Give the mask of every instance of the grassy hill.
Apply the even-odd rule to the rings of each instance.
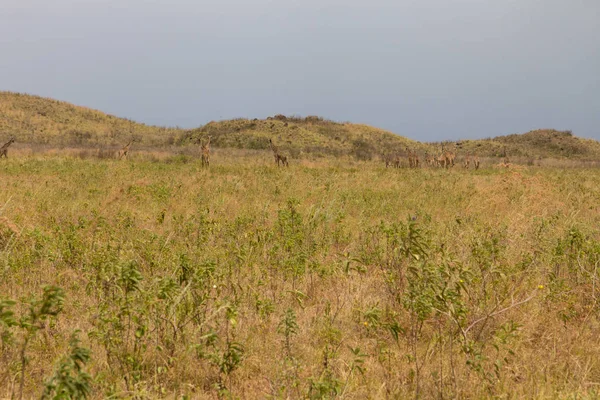
[[[188,130],[150,126],[110,115],[91,109],[56,100],[31,95],[0,91],[0,141],[13,136],[21,143],[83,146],[116,145],[133,138],[140,144],[148,146],[185,145],[194,144],[210,135],[215,147],[251,149],[269,149],[269,139],[273,139],[281,149],[296,157],[306,153],[315,153],[325,155],[352,155],[360,159],[367,159],[393,149],[399,151],[409,145],[424,151],[428,146],[383,130],[363,125],[328,121],[318,117],[299,118],[278,116],[264,120],[235,119],[209,123],[197,129]]]
[[[279,115],[262,120],[238,119],[211,122],[199,128],[188,130],[151,126],[106,114],[99,111],[37,96],[8,92],[0,92],[0,142],[13,135],[17,139],[17,143],[42,144],[53,146],[91,146],[95,147],[119,145],[133,138],[140,145],[148,147],[183,146],[193,145],[211,135],[213,147],[267,150],[271,138],[284,152],[296,159],[305,155],[340,156],[351,156],[360,160],[374,159],[389,153],[403,153],[407,145],[421,153],[440,153],[442,143],[423,143],[380,129],[365,125],[335,122],[314,116],[304,118]],[[509,157],[527,159],[550,158],[566,158],[580,160],[600,160],[600,143],[594,140],[578,138],[569,131],[543,130],[479,140],[467,140],[444,143],[446,148],[455,150],[459,156],[471,153],[484,157],[500,157],[505,149]]]
[[[457,146],[462,153],[471,153],[489,157],[500,157],[505,149],[508,157],[539,158],[564,158],[584,160],[595,160],[600,159],[600,141],[580,138],[573,135],[571,131],[559,131],[551,129],[540,129],[521,134],[514,134],[485,139],[459,141]]]
[[[93,109],[73,105],[69,103],[31,95],[8,92],[0,92],[0,141],[12,135],[21,143],[28,143],[58,145],[106,145],[119,144],[132,138],[147,145],[162,145],[174,141],[179,130],[169,128],[150,126],[122,118],[115,117]]]
[[[269,139],[273,140],[280,148],[295,157],[300,157],[304,154],[332,155],[334,156],[351,155],[359,159],[366,160],[393,151],[402,151],[408,146],[424,151],[428,149],[428,145],[395,134],[390,132],[365,125],[358,124],[333,122],[319,117],[311,116],[305,118],[277,116],[263,120],[255,120],[240,119],[208,123],[204,126],[186,133],[187,140],[193,141],[210,136],[217,147],[226,147],[260,149],[269,149]]]

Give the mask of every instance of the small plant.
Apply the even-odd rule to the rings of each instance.
[[[90,395],[91,391],[92,378],[84,369],[85,365],[90,361],[90,350],[80,346],[80,341],[78,337],[78,330],[72,334],[70,341],[70,353],[63,357],[56,369],[52,377],[47,380],[43,394],[41,399],[50,399],[54,400],[65,399],[85,399]]]
[[[118,375],[123,378],[129,391],[134,384],[142,379],[143,367],[143,356],[147,339],[149,306],[141,289],[143,277],[136,262],[131,261],[118,266],[109,281],[104,283],[107,288],[107,296],[100,304],[100,314],[95,322],[96,328],[89,335],[96,339],[104,346],[110,364],[110,368],[118,370]],[[170,287],[176,285],[170,281],[162,281],[158,291],[158,296],[168,296]]]
[[[44,328],[44,322],[50,318],[55,317],[62,311],[64,300],[64,293],[62,289],[54,286],[47,286],[43,288],[42,299],[32,299],[28,302],[29,308],[27,313],[21,317],[18,326],[25,331],[25,336],[23,340],[20,352],[21,374],[19,389],[19,398],[23,398],[23,391],[25,379],[25,371],[27,363],[27,358],[26,353],[28,345],[38,331]]]
[[[238,312],[235,305],[229,303],[222,306],[225,310],[224,339],[214,330],[201,337],[201,342],[196,346],[198,357],[207,359],[210,364],[218,369],[218,379],[215,385],[219,397],[231,394],[231,376],[234,371],[239,368],[244,358],[245,350],[243,344],[235,340],[235,329],[237,325],[237,318]]]
[[[350,347],[349,348],[353,356],[353,357],[348,374],[341,393],[342,397],[345,392],[348,386],[348,384],[354,372],[357,371],[361,376],[365,374],[364,362],[367,355],[363,353],[359,347],[354,348]]]
[[[284,336],[284,346],[287,358],[292,358],[291,343],[291,337],[297,334],[299,328],[296,321],[296,316],[293,309],[288,308],[285,313],[278,327],[278,332]]]
[[[12,340],[12,332],[10,328],[17,325],[17,321],[14,312],[11,308],[17,303],[12,300],[0,300],[0,341],[0,350],[5,351],[6,347]]]
[[[273,257],[281,264],[285,271],[296,277],[304,276],[309,256],[314,252],[314,247],[309,232],[309,227],[304,222],[303,216],[298,210],[299,201],[290,197],[287,202],[286,207],[278,211],[277,232],[278,239],[273,247],[272,252]]]
[[[35,337],[40,330],[44,329],[48,320],[56,316],[62,311],[64,300],[64,293],[62,289],[55,286],[44,286],[41,298],[31,298],[24,303],[27,307],[25,311],[19,318],[12,309],[16,302],[9,300],[0,300],[0,362],[3,359],[5,354],[10,354],[10,348],[15,342],[15,333],[12,328],[20,329],[21,333],[21,341],[18,354],[20,368],[19,373],[20,378],[19,383],[19,399],[23,399],[23,393],[25,381],[26,369],[29,359],[27,355],[28,345]],[[10,395],[13,397],[14,393]]]
[[[335,325],[340,311],[339,304],[334,311],[330,302],[326,302],[322,323],[323,325],[320,334],[321,339],[325,345],[322,352],[322,370],[319,376],[310,379],[309,384],[308,397],[312,399],[321,399],[334,397],[340,394],[342,389],[342,382],[337,378],[332,365],[338,356],[338,351],[341,345],[342,333]]]
[[[324,351],[323,355],[325,367],[318,378],[311,378],[309,386],[308,395],[309,399],[327,399],[335,397],[342,392],[342,382],[335,377],[328,363],[328,361],[333,354],[331,354],[331,350],[328,346]]]

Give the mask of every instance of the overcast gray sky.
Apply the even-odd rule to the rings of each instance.
[[[417,140],[465,139],[524,132],[536,128],[572,129],[575,135],[600,139],[600,0],[150,0],[0,0],[0,89],[52,97],[151,124],[193,127],[215,120],[239,117],[264,117],[278,113],[323,116],[334,120],[368,123]]]

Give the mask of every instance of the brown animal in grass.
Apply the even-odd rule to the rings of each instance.
[[[272,139],[269,139],[269,141],[270,147],[273,153],[275,162],[276,162],[277,166],[289,166],[289,164],[286,156],[282,155],[279,151],[278,147],[273,143]]]
[[[201,157],[202,167],[209,167],[210,161],[210,144],[211,138],[209,135],[207,143],[201,143],[201,150],[202,154]]]
[[[133,142],[133,140],[132,140],[122,148],[118,153],[118,159],[126,159],[128,156],[129,151],[130,147]]]
[[[8,159],[7,155],[8,149],[16,139],[12,138],[1,147],[0,148],[0,158],[4,157]]]

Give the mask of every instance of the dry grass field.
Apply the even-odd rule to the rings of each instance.
[[[526,166],[493,169],[491,161],[478,170],[421,168],[386,169],[380,162],[338,158],[292,161],[289,168],[276,168],[269,152],[215,151],[209,168],[202,168],[197,154],[135,154],[128,160],[105,159],[69,152],[49,154],[17,148],[0,167],[0,398],[126,398],[149,399],[277,398],[348,399],[459,398],[596,398],[600,393],[600,270],[600,169]]]

